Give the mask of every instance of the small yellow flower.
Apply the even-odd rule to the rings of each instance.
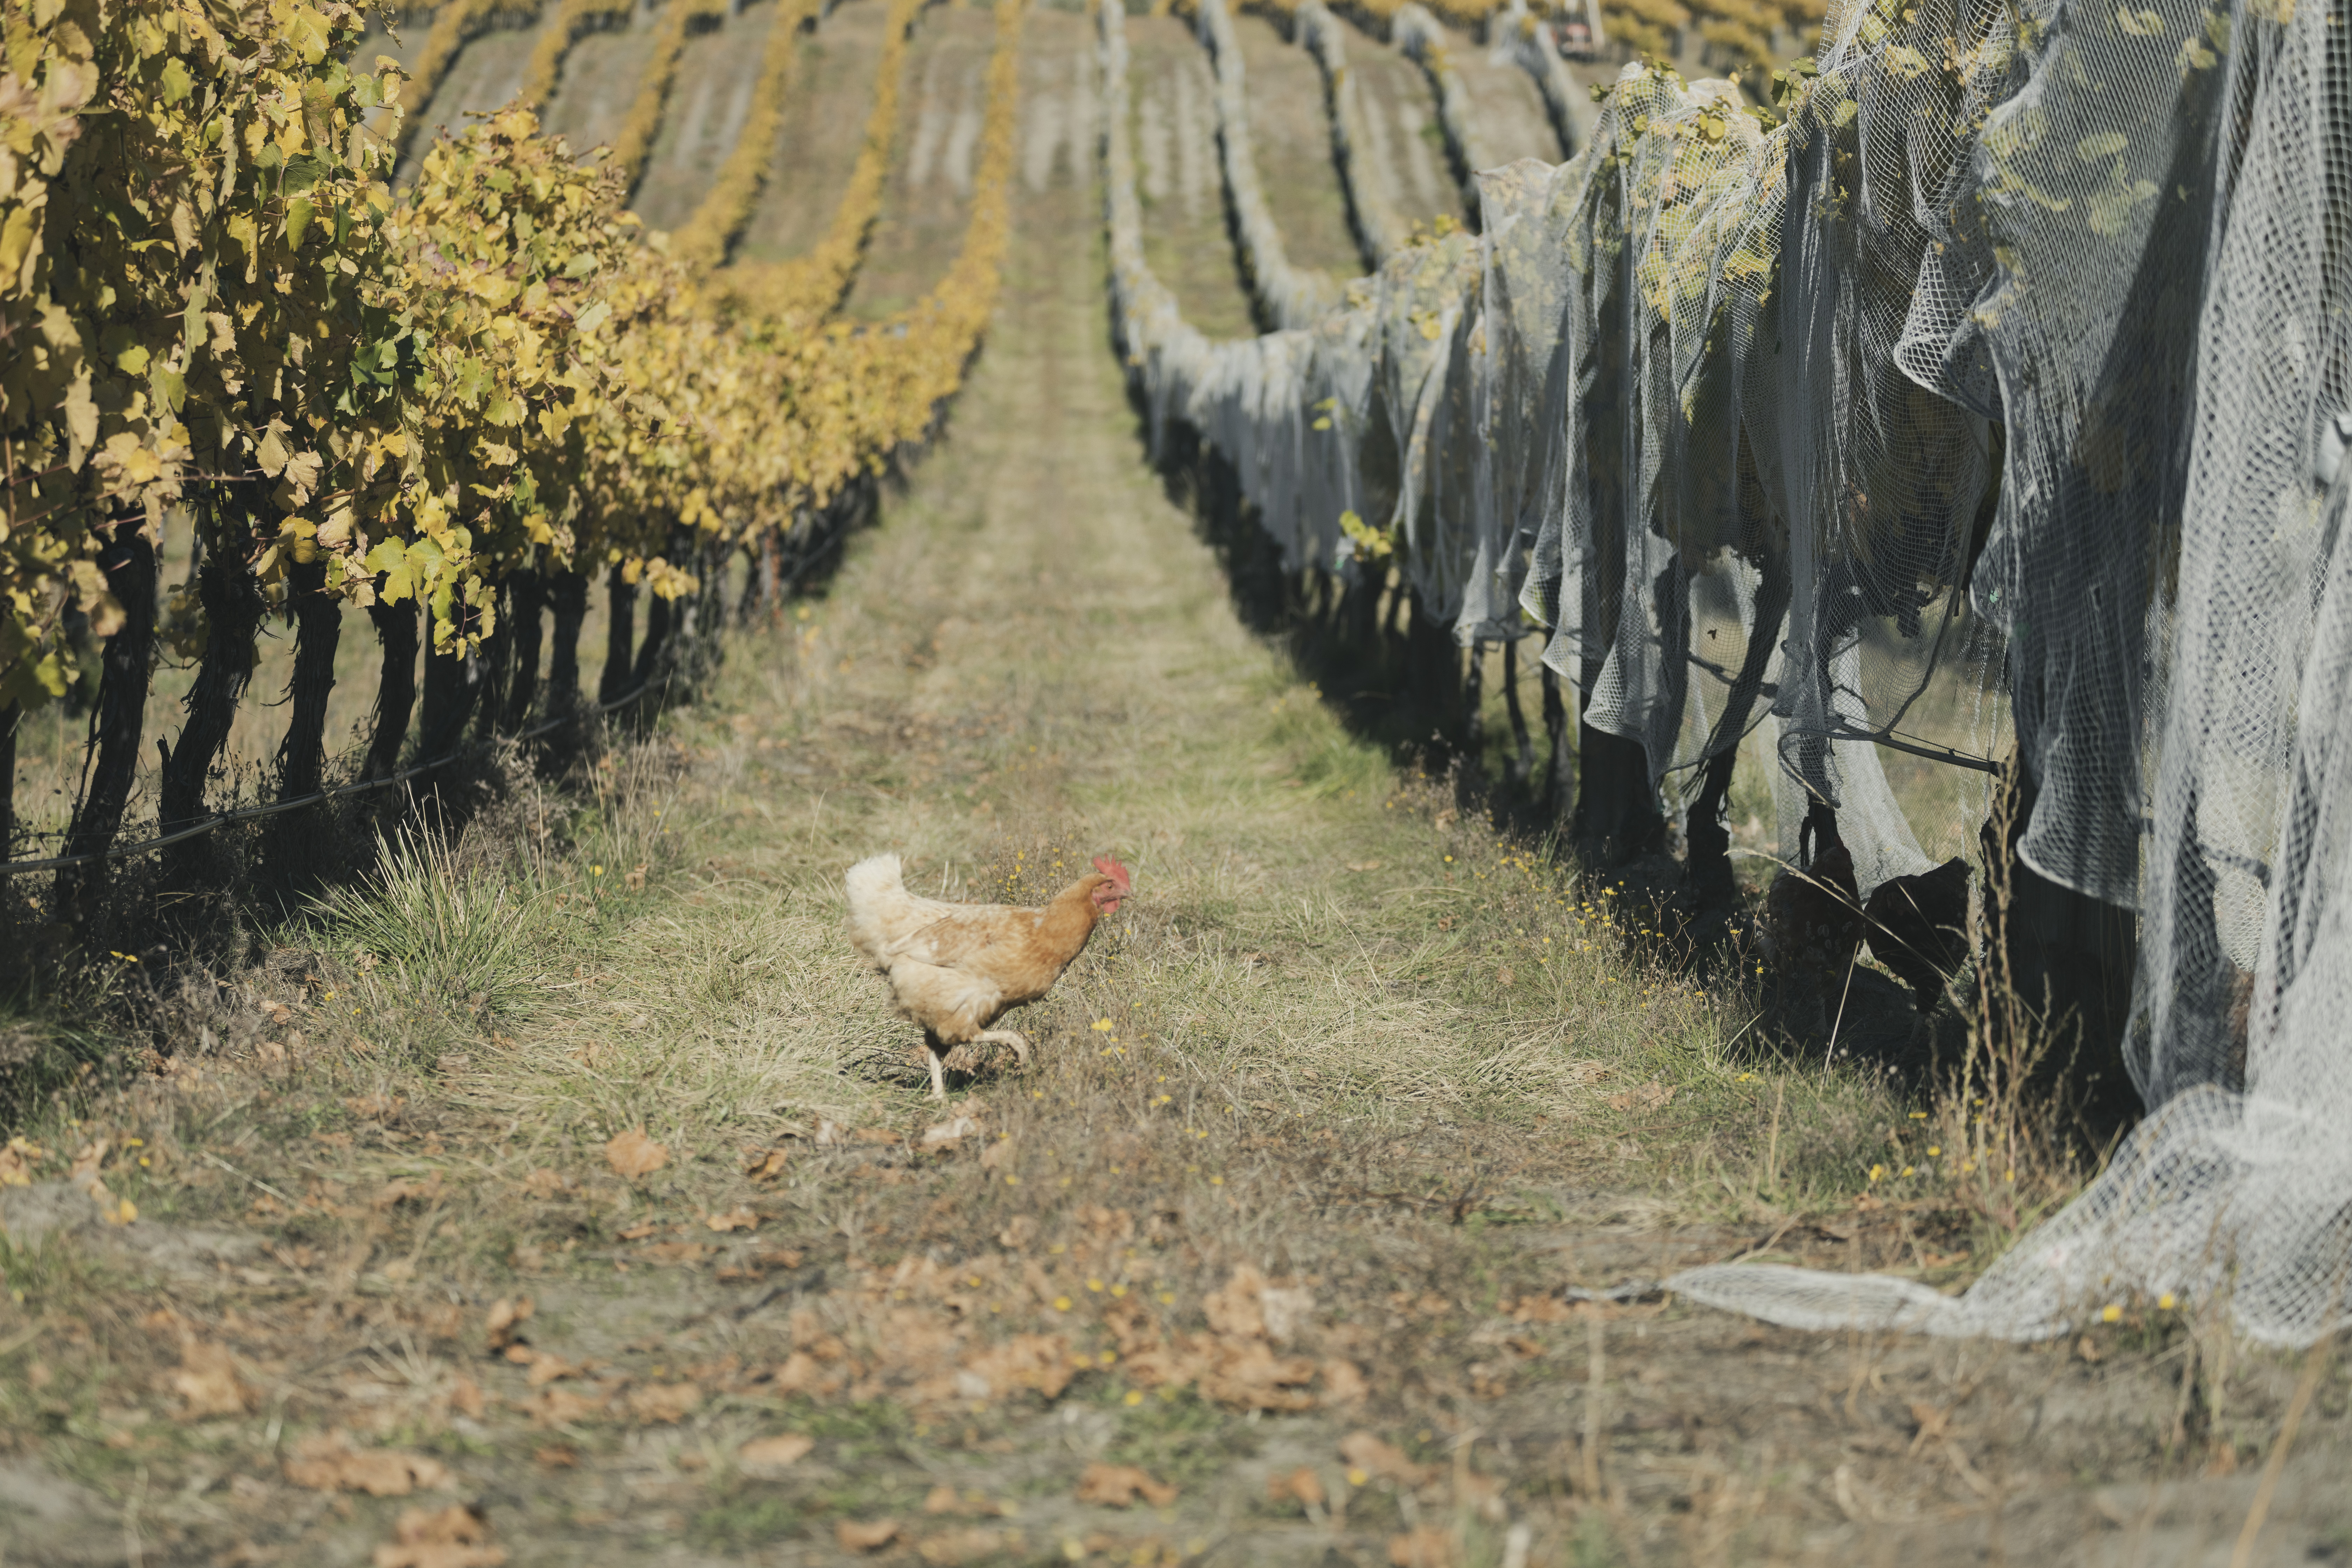
[[[1210,1179],[1211,1184],[1222,1186],[1223,1184],[1223,1178],[1220,1175],[1213,1175]]]
[[[2121,1305],[2110,1303],[2104,1308],[2101,1314],[2102,1322],[2112,1323],[2118,1322],[2122,1316]]]
[[[1091,1026],[1093,1032],[1108,1032],[1115,1027],[1114,1021],[1108,1017],[1102,1017],[1096,1020]]]
[[[1885,1166],[1878,1164],[1873,1164],[1868,1173],[1868,1180],[1873,1183],[1879,1181],[1885,1175]]]
[[[1914,1174],[1916,1168],[1910,1165],[1906,1165],[1902,1169],[1901,1175],[1905,1177],[1908,1177]]]
[[[1941,1152],[1939,1145],[1930,1145],[1927,1152],[1930,1158],[1940,1157]]]
[[[1109,1293],[1115,1298],[1123,1298],[1127,1293],[1128,1288],[1123,1284],[1114,1284],[1110,1289]]]
[[[1092,1292],[1100,1293],[1107,1288],[1101,1279],[1090,1278],[1087,1282],[1087,1288]]]
[[[2159,1296],[2158,1303],[2159,1310],[2173,1310],[2176,1304],[2176,1299],[2173,1293],[2166,1292]]]
[[[1370,1478],[1369,1473],[1356,1467],[1349,1467],[1346,1472],[1346,1478],[1349,1486],[1360,1488],[1368,1484]]]
[[[1130,1389],[1123,1397],[1123,1403],[1130,1407],[1139,1405],[1144,1401],[1144,1394],[1139,1390]]]
[[[1158,1294],[1157,1300],[1163,1305],[1172,1305],[1176,1299],[1175,1294],[1171,1291],[1162,1291]]]
[[[592,871],[594,876],[601,877],[604,872],[604,868],[600,864],[592,866]]]
[[[1069,1311],[1073,1304],[1069,1297],[1064,1296],[1056,1297],[1053,1304],[1056,1311]]]

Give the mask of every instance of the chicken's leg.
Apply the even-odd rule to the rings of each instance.
[[[1032,1060],[1028,1044],[1023,1035],[1012,1030],[991,1029],[979,1032],[974,1037],[975,1041],[991,1041],[1010,1046],[1015,1052],[1019,1067],[1025,1071]]]
[[[931,1082],[931,1098],[943,1103],[946,1099],[943,1066],[945,1048],[936,1040],[927,1037],[925,1043],[926,1057]]]

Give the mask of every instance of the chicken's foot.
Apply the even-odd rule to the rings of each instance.
[[[1019,1067],[1025,1071],[1031,1061],[1030,1048],[1024,1037],[1015,1031],[997,1029],[982,1030],[974,1036],[974,1042],[989,1041],[1010,1046],[1015,1053]]]

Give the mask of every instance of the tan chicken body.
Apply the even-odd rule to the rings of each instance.
[[[923,1027],[934,1099],[945,1100],[943,1058],[956,1046],[984,1041],[1009,1045],[1024,1068],[1030,1060],[1028,1042],[1016,1031],[991,1027],[1006,1010],[1043,996],[1084,948],[1099,917],[1115,910],[1132,887],[1128,869],[1107,857],[1043,908],[953,903],[914,896],[905,889],[899,857],[887,854],[863,859],[845,873],[852,945],[888,978],[899,1015]]]

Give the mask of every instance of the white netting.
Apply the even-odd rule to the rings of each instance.
[[[1581,142],[1577,128],[1581,117],[1578,106],[1585,95],[1571,77],[1547,28],[1527,9],[1525,0],[1511,0],[1507,6],[1490,20],[1490,58],[1497,63],[1515,64],[1528,73],[1537,86],[1563,158],[1573,158]]]
[[[1351,223],[1364,263],[1370,268],[1404,240],[1408,226],[1394,209],[1385,172],[1372,165],[1372,140],[1364,110],[1361,84],[1348,68],[1342,24],[1318,0],[1302,0],[1292,14],[1299,41],[1316,59],[1323,80],[1334,155]]]
[[[1281,329],[1305,327],[1334,309],[1340,301],[1340,286],[1325,272],[1295,267],[1288,261],[1280,229],[1268,207],[1259,182],[1249,126],[1244,66],[1241,47],[1223,0],[1196,0],[1197,26],[1214,68],[1216,111],[1222,171],[1236,241],[1263,321]]]
[[[1480,172],[1481,235],[1423,236],[1294,330],[1228,343],[1202,338],[1145,266],[1128,135],[1122,14],[1102,10],[1114,318],[1155,432],[1181,418],[1223,452],[1292,564],[1346,563],[1343,512],[1390,531],[1421,604],[1467,639],[1513,633],[1519,605],[1550,628],[1546,660],[1577,684],[1589,726],[1640,743],[1654,781],[1696,767],[1694,845],[1743,733],[1775,713],[1785,817],[1832,808],[1863,890],[1974,836],[1983,795],[1947,789],[1907,811],[1883,753],[1981,765],[2005,749],[2004,669],[2032,807],[2023,853],[2053,880],[2143,912],[2129,1064],[2151,1111],[2086,1193],[1955,1299],[1903,1280],[1749,1267],[1696,1269],[1669,1282],[1693,1297],[1797,1324],[2038,1337],[2132,1293],[2222,1300],[2255,1338],[2302,1343],[2342,1321],[2352,1241],[2352,1079],[2337,1024],[2352,997],[2352,568],[2336,548],[2352,489],[2346,323],[2352,321],[2352,65],[2326,9],[2168,0],[2104,15],[1979,0],[1885,0],[1832,15],[1813,87],[1767,131],[1727,87],[1628,67],[1576,159]],[[1339,138],[1344,68],[1323,50]]]
[[[1475,173],[1491,164],[1467,88],[1450,58],[1444,31],[1433,16],[1413,0],[1408,0],[1394,12],[1391,20],[1391,41],[1424,71],[1435,96],[1438,123],[1461,193],[1464,207],[1474,226],[1479,222],[1479,195]]]

